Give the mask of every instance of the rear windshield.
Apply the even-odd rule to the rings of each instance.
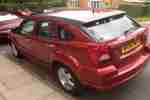
[[[100,42],[102,42],[114,39],[115,38],[120,37],[120,36],[136,30],[141,26],[138,24],[132,19],[126,15],[125,14],[121,14],[121,15],[112,16],[108,18],[98,20],[87,23],[84,24],[84,27],[87,33],[93,38],[97,41]]]

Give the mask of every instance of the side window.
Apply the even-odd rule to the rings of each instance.
[[[26,21],[26,22],[22,24],[22,27],[20,33],[24,35],[31,35],[34,29],[35,22],[33,21]]]
[[[50,37],[49,26],[49,22],[43,22],[39,23],[39,28],[38,35],[42,37],[46,37],[46,38]]]
[[[73,38],[73,34],[72,33],[68,31],[63,28],[60,28],[58,29],[59,33],[59,38],[62,40],[71,40]]]

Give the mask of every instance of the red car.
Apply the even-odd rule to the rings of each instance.
[[[87,86],[92,87],[99,90],[111,90],[112,88],[122,84],[126,82],[134,77],[142,71],[144,67],[144,63],[148,60],[150,55],[146,47],[148,29],[141,26],[123,11],[113,10],[101,9],[93,11],[89,10],[65,10],[31,16],[24,20],[20,27],[17,28],[10,33],[10,37],[11,41],[10,46],[11,46],[13,55],[17,57],[25,57],[35,62],[48,66],[50,70],[50,74],[55,77],[64,90],[72,94],[80,92],[82,86]]]
[[[146,47],[147,45],[148,50],[150,50],[150,24],[146,24],[142,26],[144,26],[147,27],[149,31],[147,35],[147,42]]]
[[[13,14],[6,12],[0,12],[0,41],[7,41],[8,39],[8,34],[10,31],[10,30],[19,26],[22,20],[22,19]]]

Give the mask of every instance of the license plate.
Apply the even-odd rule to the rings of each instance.
[[[121,53],[124,54],[128,53],[129,52],[135,48],[136,48],[141,45],[141,41],[139,40],[133,40],[129,42],[128,43],[127,45],[122,47],[121,49]]]

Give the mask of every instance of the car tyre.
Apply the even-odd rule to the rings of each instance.
[[[56,79],[57,81],[60,85],[64,91],[70,94],[75,96],[76,95],[81,95],[81,93],[83,90],[83,89],[79,81],[75,75],[73,73],[68,67],[61,64],[58,64],[56,70],[55,68]]]

